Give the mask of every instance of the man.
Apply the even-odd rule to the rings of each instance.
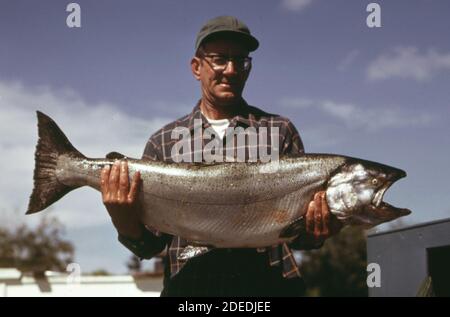
[[[248,249],[215,249],[205,254],[183,261],[178,257],[189,244],[182,238],[159,233],[143,226],[139,220],[139,204],[136,198],[140,182],[139,173],[134,174],[130,185],[126,160],[104,169],[101,178],[103,201],[119,234],[119,240],[140,258],[151,258],[166,248],[164,288],[161,296],[297,296],[303,293],[303,283],[290,248],[305,249],[320,247],[325,239],[339,231],[340,227],[335,218],[329,213],[324,191],[317,193],[309,204],[306,216],[306,234],[299,237],[289,245],[272,246],[262,250]],[[178,127],[188,128],[192,135],[196,119],[201,121],[203,129],[210,127],[214,129],[224,145],[227,138],[236,136],[225,135],[225,127],[267,127],[273,134],[278,128],[279,149],[280,155],[302,155],[304,151],[302,142],[296,128],[288,119],[269,113],[248,105],[242,97],[244,87],[251,70],[251,60],[248,53],[257,49],[259,42],[250,32],[246,25],[234,17],[222,16],[208,21],[199,32],[196,42],[196,53],[191,62],[192,73],[201,85],[202,97],[191,113],[167,125],[157,132],[149,139],[143,155],[143,159],[160,160],[173,163],[171,155],[173,146],[178,140],[171,139],[171,132]],[[251,144],[245,147],[247,159]],[[187,153],[192,157],[195,153]],[[272,147],[269,141],[267,147]]]

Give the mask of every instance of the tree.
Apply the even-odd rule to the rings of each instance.
[[[74,250],[73,244],[62,238],[63,233],[63,227],[57,219],[44,217],[36,228],[31,228],[24,224],[15,229],[0,228],[0,267],[13,267],[23,272],[32,272],[37,275],[41,275],[48,270],[65,272],[66,268],[69,263],[73,262]]]
[[[367,274],[367,270],[366,235],[363,229],[356,227],[349,227],[342,230],[339,234],[325,242],[324,246],[318,250],[310,251],[302,253],[301,270],[307,286],[306,295],[309,296],[368,296],[368,290],[366,282]]]
[[[142,271],[142,265],[141,261],[137,256],[133,255],[131,255],[127,263],[126,264],[127,267],[131,274],[132,273],[138,273]]]
[[[103,269],[99,268],[101,269],[97,269],[86,275],[97,276],[109,276],[111,275],[107,270]]]

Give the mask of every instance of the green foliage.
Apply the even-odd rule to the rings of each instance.
[[[23,272],[32,272],[36,274],[41,274],[47,270],[63,272],[69,263],[73,262],[74,248],[72,244],[61,237],[63,233],[62,225],[54,218],[46,218],[44,217],[36,228],[31,228],[24,224],[14,229],[0,227],[0,267],[16,268]]]
[[[126,264],[127,267],[130,273],[138,273],[142,271],[142,265],[141,261],[137,256],[133,255],[132,254]]]
[[[368,291],[366,281],[367,276],[366,239],[365,232],[361,228],[355,227],[349,227],[344,229],[337,235],[329,239],[321,249],[305,252],[302,255],[301,270],[307,286],[306,296],[368,296]]]
[[[87,275],[94,276],[108,276],[112,275],[106,270],[104,269],[97,269],[93,271],[92,272],[87,274]]]

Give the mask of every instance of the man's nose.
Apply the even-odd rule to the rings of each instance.
[[[233,61],[232,60],[228,60],[224,70],[223,73],[227,75],[233,75],[237,74],[237,70],[235,65]]]

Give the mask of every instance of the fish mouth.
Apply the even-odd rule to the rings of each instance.
[[[377,191],[372,201],[372,203],[375,207],[379,208],[382,204],[388,204],[383,201],[383,199],[384,195],[387,190],[388,189],[392,186],[393,182],[391,181],[389,181],[381,188]]]
[[[386,182],[376,193],[372,201],[373,207],[381,212],[386,215],[388,214],[392,217],[399,217],[408,215],[412,212],[408,209],[395,207],[384,201],[383,200],[384,195],[389,188],[398,180],[406,176],[406,172],[397,169],[396,173],[393,173]]]
[[[411,214],[411,210],[410,210],[406,208],[401,208],[395,207],[385,202],[381,202],[379,207],[376,207],[386,212],[396,213],[395,214],[396,218],[404,216]]]

